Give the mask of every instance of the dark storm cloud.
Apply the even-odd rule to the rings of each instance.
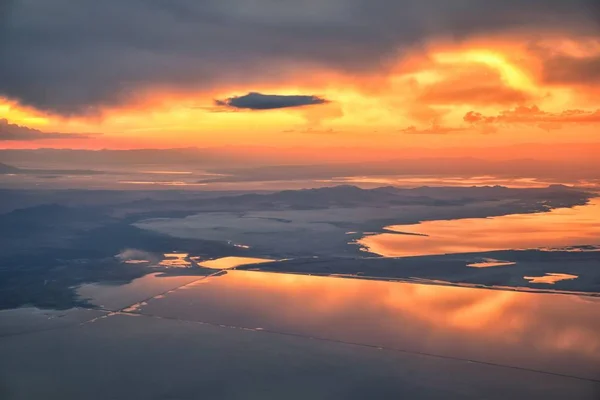
[[[326,104],[327,100],[316,96],[306,95],[271,95],[252,92],[242,96],[233,97],[223,100],[216,100],[214,105],[221,107],[226,107],[235,109],[256,110],[265,110],[286,108],[299,107],[311,105]]]
[[[225,85],[283,82],[297,77],[297,71],[310,71],[311,67],[332,69],[347,73],[372,72],[383,68],[388,60],[425,40],[438,37],[461,39],[476,34],[516,29],[535,31],[542,28],[567,30],[576,33],[596,32],[599,2],[595,0],[410,0],[205,0],[42,0],[0,1],[0,48],[0,94],[40,108],[65,114],[94,112],[97,108],[125,101],[142,88],[209,89]]]
[[[583,50],[593,50],[590,53],[577,55],[569,54],[559,48],[551,47],[542,43],[532,42],[528,48],[531,54],[541,61],[542,69],[541,77],[544,82],[552,84],[587,85],[600,84],[600,57],[596,51],[598,44],[596,40],[586,41],[585,38],[575,43]]]
[[[48,133],[24,126],[9,123],[6,119],[0,119],[0,141],[25,141],[49,139],[87,138],[91,135],[79,134],[54,133],[50,132]]]
[[[571,57],[562,55],[547,58],[544,63],[544,72],[543,77],[545,81],[551,83],[583,85],[596,84],[600,84],[600,57]]]

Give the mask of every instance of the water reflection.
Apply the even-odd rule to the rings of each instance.
[[[160,299],[156,299],[141,307],[141,313],[255,329],[260,329],[367,344],[544,370],[593,377],[600,362],[600,304],[597,299],[563,295],[537,294],[507,291],[435,286],[349,279],[240,271],[230,271],[227,275],[209,278],[200,285],[193,284],[185,290],[176,291]]]
[[[487,258],[489,259],[484,259],[484,261],[467,264],[467,267],[478,268],[488,268],[492,267],[509,266],[516,265],[516,262],[506,261],[497,260]]]
[[[256,258],[244,257],[238,257],[233,256],[229,257],[225,257],[212,260],[200,261],[200,258],[191,258],[198,263],[198,265],[205,268],[216,269],[229,269],[237,267],[242,265],[266,263],[276,261],[271,259]]]
[[[86,300],[95,306],[110,310],[117,310],[138,302],[150,297],[158,295],[168,290],[174,289],[199,279],[199,276],[159,276],[159,274],[149,274],[125,284],[94,283],[81,285],[77,289],[77,294],[82,300]]]
[[[147,260],[137,259],[129,259],[131,260],[127,260],[123,261],[123,263],[128,264],[143,264],[151,262]]]
[[[357,242],[369,251],[383,256],[394,257],[494,251],[511,249],[556,248],[575,246],[600,244],[600,200],[594,199],[588,205],[569,208],[554,209],[549,212],[530,214],[520,214],[497,217],[450,220],[428,221],[419,224],[390,226],[385,228],[396,233],[386,233],[363,237]],[[398,234],[411,231],[420,235]]]
[[[489,175],[475,176],[412,176],[400,175],[396,176],[384,175],[371,175],[369,176],[356,176],[340,177],[319,181],[329,183],[342,184],[365,185],[363,184],[388,185],[406,187],[415,187],[432,185],[439,186],[468,187],[474,186],[499,185],[514,188],[525,188],[546,187],[552,184],[561,184],[565,182],[557,180],[546,180],[532,177],[510,178],[506,178]]]
[[[578,278],[578,276],[569,274],[561,273],[547,273],[543,276],[537,277],[525,276],[524,279],[528,280],[532,283],[537,284],[553,284],[560,281],[567,280],[572,280]]]
[[[191,265],[190,261],[188,261],[188,253],[168,253],[164,254],[165,259],[162,260],[159,264],[160,266],[171,267],[185,268],[189,268]]]

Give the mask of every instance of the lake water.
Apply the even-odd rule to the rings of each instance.
[[[427,221],[417,224],[388,226],[384,229],[390,232],[364,236],[357,243],[370,252],[387,257],[396,257],[481,252],[517,249],[533,249],[544,248],[550,250],[579,246],[600,246],[600,199],[593,199],[589,204],[570,208],[554,209],[548,212],[529,214],[519,214],[496,217],[448,220]]]
[[[426,285],[392,282],[245,271],[229,271],[224,275],[208,277],[167,294],[147,301],[136,309],[136,313],[254,330],[284,333],[448,357],[452,357],[593,378],[597,378],[600,353],[600,298]]]
[[[229,269],[234,268],[238,266],[252,264],[259,264],[271,262],[276,261],[271,259],[258,258],[246,257],[239,257],[231,256],[229,257],[224,257],[216,259],[200,261],[199,259],[194,261],[198,261],[198,265],[204,268],[215,269]]]
[[[84,288],[88,298],[118,312],[74,309],[55,314],[29,309],[13,310],[3,320],[9,328],[0,339],[0,372],[11,398],[59,398],[114,399],[147,398],[236,398],[344,399],[385,398],[595,399],[599,389],[600,341],[600,298],[415,284],[234,270],[214,272],[210,276],[170,278],[152,274],[123,286],[91,285]]]

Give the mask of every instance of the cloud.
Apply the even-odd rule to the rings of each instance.
[[[309,128],[297,129],[287,129],[282,131],[282,133],[300,133],[304,134],[327,135],[336,134],[341,132],[332,128],[317,129],[319,128],[307,127]]]
[[[461,127],[446,127],[437,125],[433,125],[426,128],[418,128],[415,126],[410,126],[406,128],[400,130],[401,133],[410,134],[437,135],[441,135],[460,132],[463,132],[467,130],[467,128]]]
[[[544,61],[543,80],[548,83],[555,84],[586,85],[586,86],[591,84],[596,85],[600,85],[600,55],[588,57],[571,57],[563,55],[549,57]]]
[[[156,254],[148,252],[143,250],[129,248],[123,250],[114,257],[120,261],[126,263],[135,263],[145,261],[152,263],[157,263],[161,260]]]
[[[419,123],[427,124],[438,125],[445,115],[447,115],[450,111],[449,109],[445,109],[433,108],[426,104],[420,104],[415,100],[406,105],[402,105],[404,112],[410,119]]]
[[[49,139],[81,139],[88,138],[93,135],[83,134],[75,134],[61,133],[45,132],[24,126],[9,123],[7,119],[0,119],[0,141],[29,141]]]
[[[582,38],[576,41],[548,42],[535,42],[529,46],[530,52],[541,61],[542,67],[542,72],[541,77],[543,82],[551,84],[584,85],[600,85],[600,41],[597,37],[593,39]]]
[[[216,107],[225,107],[230,109],[245,110],[268,110],[286,108],[302,107],[312,105],[316,105],[328,103],[328,101],[320,97],[309,95],[277,95],[263,94],[255,92],[251,92],[245,95],[233,97],[223,100],[215,100]]]
[[[525,92],[509,86],[504,82],[499,72],[487,66],[475,65],[457,66],[445,69],[443,78],[437,82],[424,86],[421,93],[418,97],[418,101],[432,105],[502,105],[509,106],[531,100],[531,96]]]
[[[92,113],[105,107],[119,105],[153,89],[211,91],[218,88],[295,82],[303,77],[310,78],[315,71],[332,71],[352,76],[382,73],[389,65],[389,61],[426,42],[439,39],[461,40],[470,37],[516,31],[528,33],[559,30],[573,35],[597,33],[599,1],[595,0],[458,0],[454,1],[442,0],[306,0],[301,2],[262,0],[174,0],[170,1],[96,0],[13,1],[0,11],[0,95],[40,109],[66,115]]]
[[[567,124],[592,124],[600,122],[600,110],[593,111],[581,110],[566,110],[559,113],[546,112],[535,106],[529,107],[521,106],[513,109],[500,112],[498,115],[491,116],[487,116],[475,111],[470,111],[464,116],[463,120],[468,123],[476,126],[495,125],[511,125],[518,124],[533,125],[545,130],[556,130],[561,128]]]

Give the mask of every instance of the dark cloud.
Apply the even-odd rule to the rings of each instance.
[[[571,47],[578,49],[581,54],[569,54],[569,52],[546,43],[535,41],[529,45],[529,50],[532,55],[541,61],[542,69],[542,79],[545,83],[556,84],[581,85],[585,86],[590,85],[596,85],[600,84],[600,56],[599,52],[600,40],[596,37],[592,39],[586,38],[571,43]]]
[[[0,27],[0,94],[39,108],[65,114],[94,112],[100,107],[129,100],[141,88],[210,89],[221,86],[247,85],[282,82],[297,78],[299,70],[309,74],[312,68],[325,68],[352,74],[378,71],[404,50],[433,38],[463,39],[473,35],[511,30],[538,31],[545,28],[580,33],[597,33],[598,0],[420,0],[279,0],[101,0],[41,0],[13,1],[1,0]]]
[[[49,139],[88,138],[92,135],[80,134],[54,133],[48,133],[35,129],[24,126],[9,123],[7,119],[0,119],[0,141],[28,141]]]
[[[307,106],[312,105],[324,104],[329,101],[313,95],[279,95],[263,94],[255,92],[251,92],[245,95],[233,97],[223,100],[215,100],[216,107],[224,107],[243,110],[266,110]]]
[[[549,83],[568,84],[581,85],[600,84],[600,56],[592,57],[571,57],[562,55],[548,58],[544,63],[544,74],[543,79]]]

